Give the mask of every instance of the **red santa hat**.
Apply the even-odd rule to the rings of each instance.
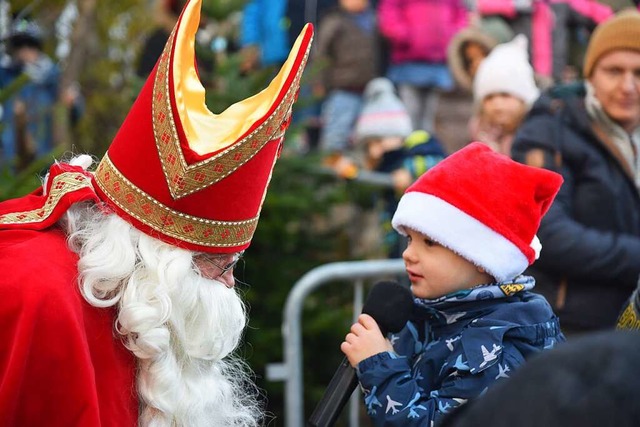
[[[284,133],[288,126],[311,45],[313,30],[309,24],[304,27],[280,71],[263,91],[237,103],[217,115],[209,111],[205,103],[205,90],[200,82],[195,65],[194,43],[200,20],[201,0],[190,0],[186,5],[157,63],[94,174],[87,173],[79,166],[56,166],[52,168],[47,186],[26,197],[0,205],[0,228],[19,228],[42,229],[56,222],[71,204],[84,200],[102,200],[124,219],[143,232],[173,245],[192,250],[210,252],[237,252],[248,247],[255,231],[274,165],[281,151]]]
[[[500,282],[512,279],[520,274],[538,258],[541,247],[536,235],[541,219],[549,208],[563,181],[559,174],[543,169],[520,164],[480,143],[473,142],[450,156],[424,174],[406,190],[400,201],[392,220],[393,227],[402,234],[406,234],[405,227],[420,232],[455,252],[475,265],[482,268]]]

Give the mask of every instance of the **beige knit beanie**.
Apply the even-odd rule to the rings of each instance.
[[[597,26],[590,39],[585,56],[583,70],[584,77],[587,78],[592,74],[596,62],[605,54],[613,50],[622,49],[627,49],[640,51],[640,14],[637,10],[629,9],[620,12],[610,19]]]

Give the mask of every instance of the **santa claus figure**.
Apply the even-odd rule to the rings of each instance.
[[[2,426],[252,426],[261,424],[262,410],[247,368],[234,354],[247,321],[245,307],[234,287],[233,269],[251,242],[275,162],[278,158],[311,44],[312,28],[305,26],[280,72],[265,90],[215,115],[204,104],[204,91],[195,69],[194,40],[200,18],[201,0],[188,1],[155,67],[104,157],[94,169],[90,156],[82,155],[51,167],[41,188],[29,195],[0,203],[0,421]]]

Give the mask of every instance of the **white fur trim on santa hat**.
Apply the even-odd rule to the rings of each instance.
[[[422,233],[458,254],[475,265],[482,268],[499,282],[510,280],[522,273],[529,265],[528,259],[511,241],[468,214],[445,201],[432,195],[416,191],[405,193],[401,199],[392,220],[392,225],[400,234],[406,234],[403,227]]]

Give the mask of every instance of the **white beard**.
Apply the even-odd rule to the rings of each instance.
[[[69,245],[80,255],[79,268],[81,290],[88,303],[97,307],[119,306],[115,330],[124,337],[125,345],[138,357],[139,369],[137,380],[140,403],[140,426],[258,426],[263,415],[256,397],[257,390],[249,378],[249,371],[244,363],[230,354],[239,344],[246,322],[245,306],[234,289],[228,289],[221,282],[203,279],[192,266],[192,253],[149,237],[115,215],[76,205],[69,212],[64,222],[70,234]]]

